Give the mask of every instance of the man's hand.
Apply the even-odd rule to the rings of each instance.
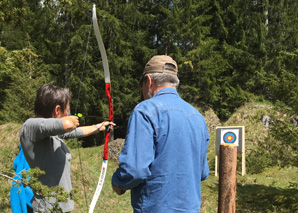
[[[114,186],[112,186],[113,190],[114,191],[119,195],[123,195],[126,191],[120,189]]]

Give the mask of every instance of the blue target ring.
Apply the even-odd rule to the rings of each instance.
[[[236,140],[236,134],[232,132],[228,132],[224,134],[223,139],[225,143],[234,143]]]

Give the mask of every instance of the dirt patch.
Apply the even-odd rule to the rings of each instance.
[[[125,142],[125,139],[116,139],[113,141],[109,142],[109,159],[110,159],[114,160],[118,162],[118,158],[121,152],[123,146]]]
[[[222,126],[222,125],[219,118],[218,117],[211,108],[209,108],[205,111],[204,112],[204,117],[206,121],[207,127],[209,134],[210,135],[215,131],[216,127],[221,126]]]

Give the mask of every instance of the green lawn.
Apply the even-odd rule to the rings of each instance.
[[[281,168],[275,167],[258,174],[249,174],[242,176],[239,168],[237,179],[237,198],[236,206],[237,212],[298,212],[298,167]],[[80,148],[80,153],[82,161],[82,174],[77,149],[70,149],[73,157],[72,164],[72,176],[73,188],[77,190],[75,197],[75,210],[72,212],[87,212],[97,185],[102,162],[102,146],[98,147],[86,148]],[[126,194],[119,196],[111,190],[111,177],[117,166],[116,161],[110,160],[109,162],[106,179],[100,197],[96,206],[95,212],[105,212],[109,213],[132,212],[130,204],[130,195],[129,190]],[[1,156],[0,163],[0,172],[7,171],[13,172],[12,167],[13,161],[18,152],[19,141],[18,136],[20,125],[16,124],[0,125],[0,152]],[[218,177],[214,177],[214,146],[210,144],[208,154],[210,169],[210,175],[208,179],[202,182],[202,205],[201,212],[217,212],[218,186]],[[0,176],[0,212],[8,213],[11,212],[9,200],[11,180]],[[212,134],[210,141],[214,140]],[[87,201],[84,198],[86,193]],[[85,187],[84,191],[83,182]]]

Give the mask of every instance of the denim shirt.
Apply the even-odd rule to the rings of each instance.
[[[119,167],[113,175],[111,184],[123,190],[131,189],[131,203],[135,212],[200,212],[201,198],[201,181],[207,179],[209,172],[209,168],[207,162],[207,151],[209,140],[209,136],[205,120],[201,114],[196,109],[180,98],[176,89],[167,87],[159,91],[150,99],[144,101],[137,105],[130,115],[125,143],[119,158]]]

